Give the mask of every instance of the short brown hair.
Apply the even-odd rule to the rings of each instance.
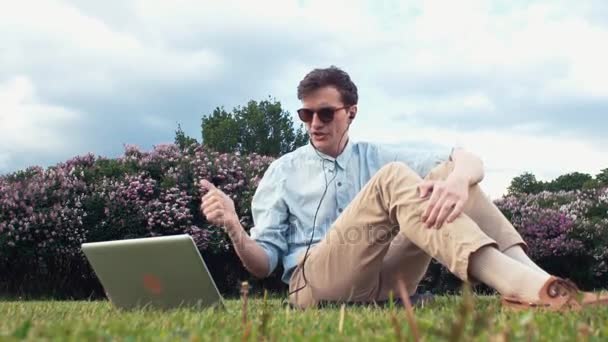
[[[356,85],[352,81],[349,75],[338,67],[332,65],[328,68],[317,68],[308,73],[299,84],[297,90],[298,99],[301,100],[308,95],[320,88],[328,86],[333,86],[338,90],[341,95],[341,100],[345,105],[349,106],[357,104],[358,100],[358,93]]]

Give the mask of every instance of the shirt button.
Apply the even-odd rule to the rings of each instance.
[[[340,186],[343,184],[340,182],[338,182],[337,185]]]
[[[338,211],[341,212],[344,210],[341,208],[339,208]]]

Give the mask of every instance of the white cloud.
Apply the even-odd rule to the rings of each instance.
[[[81,119],[77,112],[57,106],[41,103],[31,82],[27,77],[19,76],[0,85],[0,170],[4,169],[11,161],[17,158],[22,154],[34,153],[53,154],[70,148],[73,143],[71,133],[64,130]]]
[[[490,130],[472,131],[457,131],[448,129],[424,126],[411,121],[404,125],[397,125],[384,121],[381,125],[368,118],[362,118],[362,122],[353,125],[351,129],[353,136],[358,140],[379,141],[390,144],[403,144],[423,142],[443,146],[448,150],[454,146],[460,146],[480,156],[484,162],[487,174],[482,186],[492,197],[497,198],[504,194],[512,178],[526,172],[533,172],[540,180],[549,180],[566,173],[578,171],[595,175],[602,169],[608,167],[608,152],[576,138],[565,136],[549,136],[530,134],[528,129],[537,130],[534,126],[517,131],[499,128]]]
[[[23,72],[35,74],[36,78],[45,82],[58,82],[61,87],[49,87],[51,92],[69,95],[78,92],[82,92],[84,84],[89,92],[105,93],[109,95],[125,81],[135,79],[141,82],[181,82],[193,79],[211,79],[223,68],[222,59],[215,51],[203,48],[190,51],[182,51],[169,47],[163,42],[145,42],[133,32],[122,32],[114,29],[98,18],[86,15],[70,5],[55,1],[20,1],[5,7],[0,14],[0,37],[12,47],[0,55],[0,62],[3,66],[0,73],[18,70]]]
[[[462,78],[466,87],[484,88],[497,96],[517,99],[520,95],[551,99],[565,94],[592,97],[608,97],[608,69],[602,67],[603,61],[608,60],[608,45],[602,43],[608,40],[608,29],[590,22],[563,3],[551,2],[537,2],[521,7],[515,5],[501,13],[494,9],[496,2],[478,1],[440,2],[428,1],[415,10],[420,14],[407,16],[413,6],[405,2],[399,10],[405,20],[398,21],[385,36],[391,37],[393,44],[387,45],[367,65],[373,64],[385,80],[389,79],[388,88],[405,88],[404,93],[419,92],[426,96],[434,96],[433,92],[437,87],[457,93],[461,91],[456,84],[445,83],[455,78]]]
[[[35,90],[30,81],[24,77],[16,77],[15,79],[0,85],[0,121],[0,140],[6,148],[17,147],[21,149],[47,151],[64,147],[70,142],[64,141],[65,135],[57,129],[63,124],[79,119],[79,114],[64,108],[40,103],[36,97]]]
[[[87,147],[106,148],[118,154],[123,142],[135,142],[145,146],[172,139],[175,122],[190,123],[183,130],[197,138],[200,134],[200,115],[219,105],[227,108],[272,94],[292,113],[300,105],[295,97],[297,83],[311,68],[336,64],[350,73],[360,89],[360,114],[352,128],[354,138],[395,143],[424,140],[445,145],[460,144],[483,156],[489,170],[486,185],[493,196],[502,193],[511,178],[526,170],[547,179],[568,171],[595,172],[608,165],[608,159],[600,144],[607,142],[600,132],[602,110],[608,106],[608,69],[603,66],[608,58],[608,25],[593,10],[602,2],[572,6],[570,2],[540,1],[522,3],[482,1],[439,2],[365,1],[259,1],[131,0],[99,3],[85,0],[62,1],[20,1],[4,6],[0,14],[0,81],[1,87],[0,170],[16,168],[15,155],[31,155],[61,150],[64,154],[52,154],[61,160],[82,152],[85,136]],[[66,134],[66,126],[81,128],[80,134]]]

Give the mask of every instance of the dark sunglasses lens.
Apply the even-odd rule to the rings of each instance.
[[[330,122],[333,120],[334,113],[334,109],[332,108],[322,108],[317,111],[320,120],[325,123]]]
[[[312,121],[312,117],[313,119],[314,112],[308,109],[300,109],[299,111],[298,109],[298,114],[301,120],[305,122],[309,122]]]

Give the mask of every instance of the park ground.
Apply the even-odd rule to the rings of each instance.
[[[498,297],[465,295],[436,297],[433,302],[412,309],[408,320],[408,309],[398,305],[368,306],[345,306],[337,305],[303,311],[292,309],[279,297],[252,296],[247,299],[226,299],[224,308],[159,310],[145,309],[126,311],[117,309],[109,301],[56,301],[4,300],[0,302],[0,340],[37,340],[78,341],[86,340],[103,341],[109,340],[130,341],[160,340],[165,341],[184,340],[188,341],[277,340],[305,341],[359,340],[448,341],[517,341],[544,340],[548,341],[603,340],[608,339],[608,308],[587,309],[580,312],[558,313],[537,311],[513,312],[501,307]]]

